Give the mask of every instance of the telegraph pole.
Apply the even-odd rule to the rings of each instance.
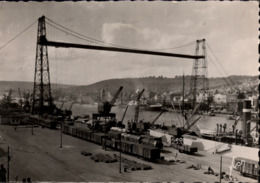
[[[222,175],[222,157],[221,155],[220,162],[220,181],[219,182],[221,183]]]
[[[62,133],[63,121],[61,121],[60,132],[60,141],[61,139],[60,144],[60,148],[62,148]]]
[[[120,137],[120,149],[119,154],[120,152],[120,156],[119,159],[120,157],[119,162],[119,173],[121,173],[121,134]]]
[[[186,118],[185,120],[184,108],[185,103],[184,100],[185,93],[184,95],[185,90],[184,92],[185,88],[185,77],[183,72],[183,87],[182,91],[183,89],[182,93],[183,91],[182,95],[183,94],[182,98],[183,96],[182,103],[182,111],[183,119],[183,123],[184,125]]]
[[[33,129],[33,125],[34,125],[32,122],[31,133],[33,136],[34,134]]]
[[[9,151],[9,147],[8,145],[8,149],[7,162],[7,182],[9,182],[9,166],[10,156]]]

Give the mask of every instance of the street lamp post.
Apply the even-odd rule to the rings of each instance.
[[[60,132],[60,148],[62,148],[62,133],[63,121],[61,121]]]
[[[33,125],[35,124],[32,123],[31,132],[33,136],[34,134],[33,129]]]
[[[220,183],[221,183],[222,175],[222,155],[220,158]]]
[[[9,168],[10,156],[9,151],[9,147],[8,145],[8,149],[7,162],[7,182],[9,182]]]
[[[120,150],[119,151],[120,155],[119,159],[120,157],[119,162],[119,173],[121,173],[121,135],[120,138],[120,142],[119,140],[120,144]]]

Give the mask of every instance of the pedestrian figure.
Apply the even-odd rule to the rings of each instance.
[[[18,175],[16,173],[15,177],[16,183],[18,180]]]
[[[214,172],[212,168],[210,167],[208,167],[208,173],[210,174],[214,174]]]

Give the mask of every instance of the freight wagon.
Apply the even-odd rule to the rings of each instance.
[[[124,133],[122,133],[121,136],[122,140],[123,140],[135,143],[144,144],[150,146],[151,146],[162,149],[163,148],[163,144],[161,138],[155,137],[148,135],[140,135],[142,136],[132,134]]]
[[[123,140],[121,142],[121,148],[122,152],[129,154],[135,155],[139,157],[143,158],[150,161],[155,161],[155,160],[160,158],[160,149],[154,147],[149,145],[141,144],[127,141]]]
[[[72,136],[77,137],[77,130],[79,129],[75,128],[72,128],[72,133],[71,134]]]
[[[57,120],[53,118],[48,117],[44,118],[37,115],[31,115],[33,116],[29,116],[28,121],[30,123],[44,127],[46,127],[52,129],[56,129],[57,124]]]
[[[133,145],[136,144],[136,143],[124,140],[121,140],[120,143],[121,143],[121,147],[118,148],[121,148],[121,151],[127,154],[137,154],[133,152]]]
[[[108,133],[108,137],[112,139],[120,139],[121,137],[121,133],[123,132],[117,131],[109,131]]]
[[[235,170],[239,171],[243,176],[252,177],[250,178],[258,179],[259,176],[258,171],[259,173],[259,168],[258,161],[256,161],[244,158],[238,157],[236,158],[235,159]]]
[[[103,144],[104,141],[106,136],[105,133],[96,132],[92,132],[94,133],[91,133],[91,141],[98,144]]]
[[[134,144],[133,147],[133,154],[135,154],[147,160],[154,161],[155,161],[155,160],[160,158],[160,149],[152,147],[148,145],[142,144]]]
[[[173,144],[173,146],[174,148],[179,150],[180,153],[195,154],[193,153],[197,152],[197,147],[192,147],[188,145],[183,145]]]
[[[156,147],[160,149],[164,149],[163,148],[162,138],[160,137],[155,137],[148,135],[141,135],[141,143],[147,145],[154,145],[152,146]]]
[[[160,149],[153,146],[154,141],[153,140],[151,144],[142,144],[139,137],[137,135],[125,134],[121,135],[121,133],[113,132],[108,132],[108,134],[103,133],[99,132],[94,132],[89,129],[78,128],[71,126],[67,125],[63,125],[62,129],[63,133],[68,134],[81,139],[96,143],[97,144],[118,150],[120,150],[125,153],[128,154],[140,157],[150,161],[155,161],[155,160],[160,158]],[[119,138],[122,137],[121,139]]]
[[[125,133],[122,133],[121,136],[122,140],[123,140],[136,143],[141,143],[141,140],[140,142],[141,138],[141,137],[137,135]]]
[[[83,139],[83,140],[87,140],[90,141],[91,139],[91,134],[92,134],[91,130],[87,129],[79,128],[77,130],[77,137]]]

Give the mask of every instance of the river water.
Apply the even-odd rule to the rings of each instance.
[[[202,115],[201,117],[194,126],[195,128],[197,127],[202,130],[211,131],[216,131],[216,124],[227,124],[227,129],[228,131],[232,129],[232,125],[234,124],[235,120],[230,120],[228,119],[228,115],[217,114],[216,116],[212,116]],[[175,112],[164,112],[155,123],[156,124],[163,124],[168,126],[173,125],[179,126],[183,126],[184,122],[184,121],[183,117],[179,114]],[[84,115],[88,115],[92,118],[92,113],[97,113],[97,105],[83,104],[85,105],[75,104],[74,104],[72,108],[72,114],[73,116]],[[157,111],[149,111],[140,109],[139,114],[139,120],[143,120],[145,122],[150,122],[154,120],[159,114],[161,112]],[[117,120],[121,121],[126,108],[126,106],[114,106],[111,111],[111,112],[116,113]],[[124,119],[123,123],[126,124],[128,120],[133,120],[134,118],[135,110],[135,106],[129,106]],[[195,117],[191,118],[190,123],[191,123],[200,116],[193,116]],[[237,129],[241,129],[241,121],[239,121],[237,125]],[[70,104],[64,104],[63,109],[68,108]],[[59,107],[58,103],[57,106]]]

